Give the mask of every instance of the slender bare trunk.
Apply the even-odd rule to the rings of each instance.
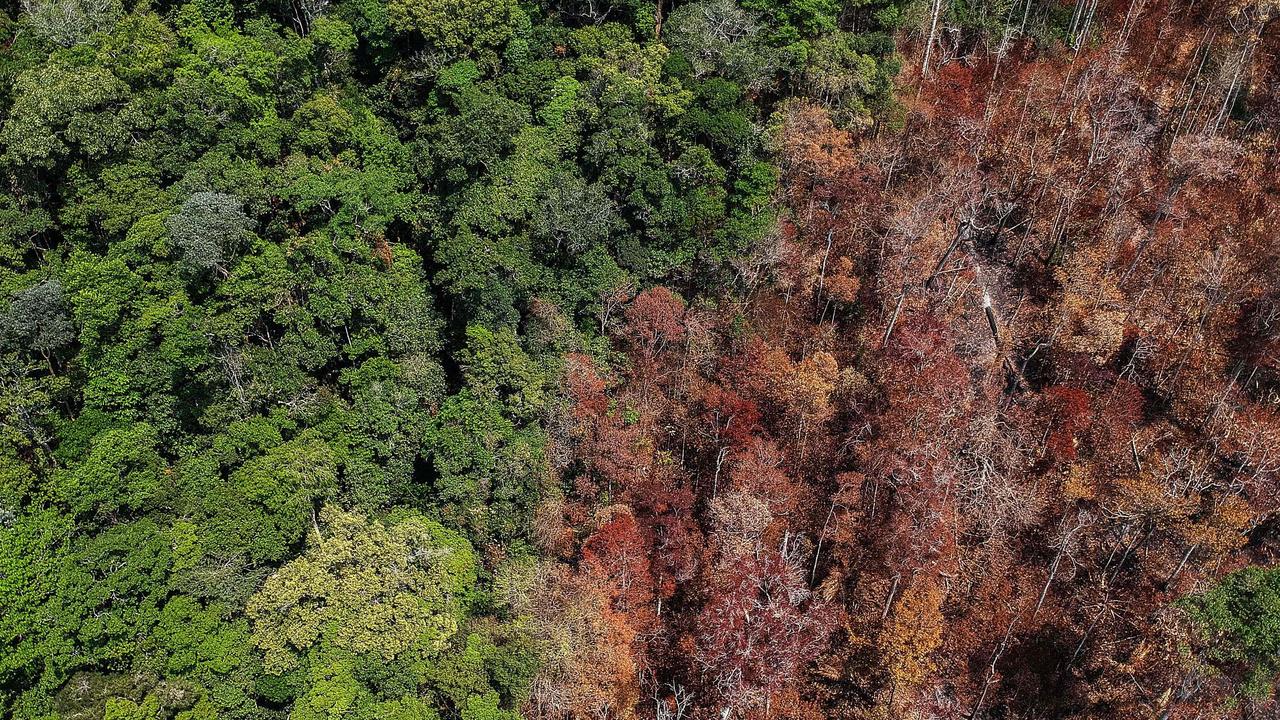
[[[936,28],[942,5],[942,0],[934,0],[930,28],[921,70],[922,79],[929,77],[929,64],[932,52],[932,47],[936,31]]]

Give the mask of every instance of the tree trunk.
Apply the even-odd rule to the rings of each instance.
[[[921,70],[922,79],[929,77],[929,64],[938,20],[942,4],[942,0],[934,0],[931,23]]]

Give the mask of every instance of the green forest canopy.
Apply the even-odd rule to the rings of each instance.
[[[709,297],[735,283],[731,262],[773,229],[770,109],[792,94],[818,95],[850,125],[868,125],[889,107],[896,6],[872,1],[841,21],[837,2],[703,0],[664,9],[649,3],[567,0],[540,5],[504,0],[303,0],[296,2],[33,0],[0,20],[8,45],[0,55],[0,297],[3,432],[0,442],[0,714],[22,717],[236,717],[509,718],[523,701],[539,655],[522,619],[490,592],[495,571],[530,555],[530,519],[551,477],[542,435],[562,351],[608,352],[602,321],[618,294],[661,281]]]

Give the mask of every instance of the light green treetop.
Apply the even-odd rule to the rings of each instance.
[[[389,661],[414,648],[427,656],[439,652],[458,628],[462,607],[460,595],[475,583],[477,566],[469,544],[458,535],[419,515],[410,515],[391,525],[326,506],[305,553],[276,572],[249,602],[246,610],[254,625],[254,643],[264,651],[266,671],[279,674],[298,665],[298,654],[318,644],[361,654],[376,654]]]

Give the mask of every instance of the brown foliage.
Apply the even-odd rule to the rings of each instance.
[[[781,107],[776,139],[788,211],[769,253],[777,284],[753,287],[750,303],[694,312],[664,287],[644,291],[622,310],[616,336],[629,361],[611,372],[571,358],[564,385],[573,405],[571,494],[559,516],[578,531],[564,554],[620,625],[641,686],[632,711],[654,712],[682,697],[696,717],[956,717],[990,718],[1263,717],[1275,706],[1229,704],[1230,683],[1206,675],[1175,599],[1246,563],[1276,563],[1280,545],[1263,537],[1280,508],[1280,292],[1275,284],[1280,262],[1280,120],[1277,71],[1262,60],[1280,49],[1264,5],[1103,4],[1096,9],[1097,40],[1061,53],[1015,39],[1002,56],[959,47],[963,33],[937,40],[928,78],[907,71],[906,128],[859,136],[836,128],[821,106],[796,100]],[[748,321],[742,335],[725,332],[740,312]],[[1234,103],[1247,85],[1249,107]]]

